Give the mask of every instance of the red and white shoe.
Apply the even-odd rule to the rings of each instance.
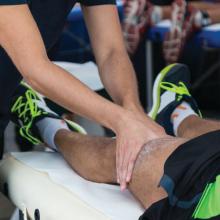
[[[127,49],[130,54],[134,54],[148,26],[151,26],[161,20],[162,15],[161,8],[157,6],[153,6],[148,0],[126,0],[124,6],[124,18],[122,27],[126,46]]]
[[[201,29],[201,28],[210,24],[211,23],[211,19],[210,19],[208,14],[197,9],[190,5],[186,4],[185,0],[177,0],[172,4],[173,10],[171,22],[171,26],[170,30],[167,34],[164,41],[163,46],[164,57],[167,64],[178,62],[178,61],[182,54],[182,52],[188,39],[197,31]]]
[[[166,35],[163,44],[163,51],[165,60],[168,64],[177,62],[179,58],[182,45],[182,39],[184,34],[182,33],[185,17],[187,6],[187,5],[185,0],[177,0],[173,2],[172,7],[171,25],[170,30]]]

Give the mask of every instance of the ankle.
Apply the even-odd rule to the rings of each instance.
[[[189,135],[192,131],[191,128],[196,129],[195,126],[198,120],[199,119],[201,119],[198,116],[194,115],[190,115],[184,119],[180,124],[177,130],[177,136],[180,137],[189,137]]]
[[[176,137],[177,135],[178,137],[178,130],[180,126],[184,120],[191,116],[196,116],[197,118],[197,113],[192,108],[189,103],[188,103],[184,101],[179,105],[176,108],[171,115],[171,122],[173,125],[173,131]]]
[[[54,137],[54,143],[58,146],[60,147],[65,142],[63,141],[71,138],[71,141],[74,142],[74,140],[77,141],[79,137],[80,135],[81,137],[81,134],[74,132],[71,131],[66,129],[61,129],[57,131]]]

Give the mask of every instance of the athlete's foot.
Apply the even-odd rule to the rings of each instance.
[[[197,104],[189,92],[190,84],[190,73],[186,65],[180,64],[172,64],[163,69],[159,74],[156,79],[154,83],[153,90],[153,106],[149,114],[149,116],[155,120],[158,123],[165,129],[167,134],[172,135],[176,134],[178,127],[183,120],[187,117],[191,115],[195,115],[202,116],[198,108]]]
[[[47,127],[50,123],[53,127],[55,126],[61,129],[66,128],[76,132],[79,132],[85,134],[85,130],[77,124],[68,120],[64,120],[59,116],[48,108],[43,98],[26,84],[22,82],[15,92],[12,100],[11,107],[11,119],[19,128],[19,132],[22,137],[26,140],[35,145],[45,142],[44,138],[42,136],[41,122],[45,121],[44,123]],[[47,119],[47,121],[44,120]],[[54,126],[53,125],[54,122]]]

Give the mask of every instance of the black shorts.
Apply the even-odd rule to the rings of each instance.
[[[164,167],[164,174],[160,182],[160,186],[166,190],[168,197],[153,204],[140,218],[140,220],[179,220],[202,219],[220,219],[220,131],[214,131],[196,138],[182,145],[172,153],[172,154],[167,160]]]

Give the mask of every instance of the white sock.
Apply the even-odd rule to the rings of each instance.
[[[66,129],[69,130],[69,129],[65,121],[61,119],[52,118],[48,117],[46,117],[36,123],[36,125],[39,130],[40,135],[43,141],[51,148],[57,151],[58,149],[54,141],[55,136],[58,131],[62,129]],[[42,102],[38,102],[38,106],[50,113],[57,115],[56,113],[49,109],[46,105],[46,103],[41,101]]]
[[[188,103],[184,101],[184,102],[181,103],[173,112],[171,116],[171,121],[173,124],[174,135],[175,134],[177,137],[177,133],[179,125],[181,124],[184,119],[192,115],[198,115],[195,112]]]
[[[36,125],[38,127],[41,137],[46,144],[51,148],[57,151],[58,149],[54,141],[56,133],[60,130],[63,129],[69,130],[69,129],[65,121],[64,120],[47,117],[37,122]]]

